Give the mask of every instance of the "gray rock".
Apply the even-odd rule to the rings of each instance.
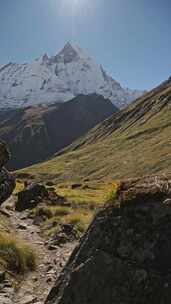
[[[43,199],[47,199],[48,197],[48,192],[45,186],[44,186],[40,184],[33,184],[29,186],[24,190],[18,193],[18,199],[16,203],[16,210],[21,212],[22,211],[27,209],[31,209],[37,206],[42,200]]]
[[[121,183],[117,193],[116,199],[111,199],[99,213],[98,213],[82,239],[79,246],[75,249],[48,296],[45,304],[139,304],[170,304],[171,297],[171,209],[169,205],[163,203],[166,199],[171,199],[171,177],[162,175],[130,180]]]
[[[166,199],[163,203],[167,205],[170,205],[171,207],[171,199]]]
[[[18,224],[17,227],[17,229],[22,230],[27,230],[28,227],[27,224]]]

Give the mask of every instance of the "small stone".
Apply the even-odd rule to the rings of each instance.
[[[53,245],[49,245],[48,247],[49,248],[47,249],[52,251],[53,250],[57,250],[58,248],[58,247]]]
[[[4,282],[4,288],[8,288],[12,287],[12,283],[10,281],[6,280]]]
[[[33,281],[37,282],[38,280],[38,278],[37,277],[33,277]]]
[[[46,273],[48,274],[46,275],[51,275],[55,274],[55,270],[53,269],[52,269]]]
[[[27,228],[27,225],[22,224],[18,224],[17,228],[21,230],[27,230],[28,226]]]
[[[52,278],[50,276],[46,281],[47,283],[51,283],[52,282]]]
[[[47,272],[51,272],[49,271],[53,270],[53,265],[50,264],[47,268]]]
[[[36,300],[37,302],[37,298],[31,295],[27,296],[22,300],[23,301],[19,304],[31,304],[35,303]]]
[[[54,186],[54,183],[52,181],[48,181],[47,183],[46,181],[46,186],[50,186],[48,187]]]
[[[163,203],[163,204],[168,205],[170,205],[171,207],[171,199],[166,199]]]

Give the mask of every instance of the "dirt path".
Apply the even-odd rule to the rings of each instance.
[[[70,255],[72,251],[76,245],[76,243],[69,243],[62,247],[58,247],[57,249],[53,250],[48,250],[47,246],[45,246],[45,242],[42,238],[39,233],[40,232],[39,227],[33,224],[31,219],[27,218],[27,212],[18,213],[14,211],[9,211],[10,215],[12,226],[16,229],[18,237],[22,238],[25,241],[32,246],[36,253],[37,259],[37,268],[35,272],[30,273],[26,276],[22,282],[20,287],[14,295],[13,298],[13,304],[30,304],[32,303],[43,304],[45,299],[47,295],[54,283],[56,279]],[[10,198],[10,201],[8,201],[8,205],[13,203],[13,198]]]

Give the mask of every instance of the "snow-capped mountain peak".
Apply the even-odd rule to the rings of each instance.
[[[94,93],[100,94],[109,99],[118,106],[121,107],[140,96],[142,92],[122,88],[120,84],[107,74],[101,65],[99,65],[82,49],[78,45],[68,42],[58,54],[49,58],[46,53],[31,63],[25,64],[19,64],[11,63],[4,65],[0,65],[0,107],[16,107],[25,106],[42,103],[64,102],[73,98],[80,94],[84,94],[86,95]]]
[[[72,57],[72,54],[74,58],[76,56],[77,58],[90,59],[89,55],[87,54],[86,53],[79,45],[68,42],[67,42],[63,49],[57,54],[57,56],[62,55],[65,57],[70,56]]]

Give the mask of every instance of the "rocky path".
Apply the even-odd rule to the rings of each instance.
[[[17,231],[17,235],[30,244],[36,253],[37,259],[37,267],[36,271],[28,274],[23,280],[20,286],[16,292],[12,296],[12,302],[5,302],[0,304],[33,304],[31,303],[39,304],[43,304],[49,291],[53,285],[62,268],[66,262],[75,246],[76,246],[76,243],[69,243],[61,247],[53,248],[53,250],[49,250],[45,244],[45,242],[42,238],[39,233],[39,227],[33,224],[31,219],[29,219],[26,212],[19,213],[14,211],[9,212],[12,225]],[[10,198],[10,203],[8,200],[8,204],[12,204],[13,198]]]

